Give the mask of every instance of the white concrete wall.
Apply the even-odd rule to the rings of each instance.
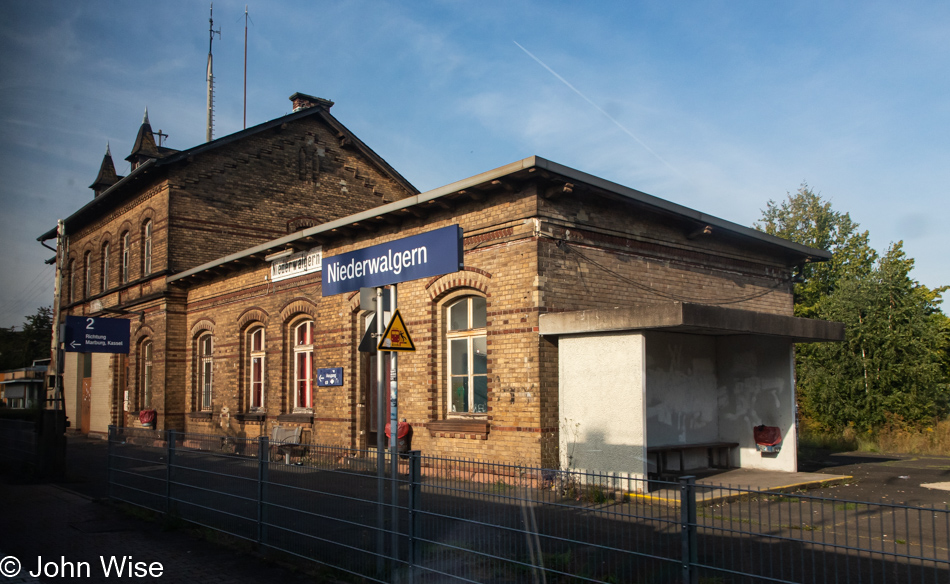
[[[646,334],[646,370],[647,442],[649,446],[668,445],[686,443],[715,442],[720,440],[717,391],[716,350],[716,338],[712,336],[651,332]],[[684,470],[708,467],[708,459],[704,449],[684,452]],[[677,456],[671,456],[670,461],[678,460]]]
[[[68,352],[64,353],[63,368],[63,394],[65,405],[66,416],[70,423],[70,430],[79,431],[81,427],[81,385],[82,381],[81,376],[81,354],[77,353]]]
[[[797,438],[795,430],[794,360],[793,347],[790,341],[765,337],[726,336],[718,338],[717,346],[719,387],[718,392],[721,440],[739,442],[738,459],[732,463],[741,467],[796,472],[797,468]],[[764,454],[756,451],[752,428],[761,424],[780,427],[783,438],[782,450],[777,454]]]
[[[111,422],[111,405],[113,390],[113,372],[111,366],[113,355],[108,353],[93,353],[92,358],[92,374],[90,414],[90,432],[97,432],[108,433],[108,427]]]
[[[625,477],[646,479],[646,450],[645,377],[643,373],[646,345],[642,335],[634,333],[595,333],[590,335],[568,336],[559,338],[559,449],[562,468],[600,472],[613,472]]]

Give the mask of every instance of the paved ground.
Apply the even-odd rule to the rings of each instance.
[[[292,567],[263,559],[249,546],[223,546],[213,542],[214,536],[208,530],[192,530],[180,525],[164,527],[160,521],[149,521],[123,511],[106,501],[108,490],[106,468],[107,445],[103,439],[70,437],[65,480],[55,484],[35,484],[9,472],[0,474],[0,498],[3,502],[3,511],[0,515],[0,558],[15,556],[22,561],[23,570],[16,579],[6,579],[0,574],[0,582],[64,581],[63,577],[32,579],[26,572],[36,571],[37,559],[89,563],[90,582],[105,581],[99,558],[131,556],[133,562],[161,562],[163,573],[160,582],[202,583],[279,581],[283,584],[338,581],[330,575],[306,575]],[[846,500],[891,502],[946,509],[950,500],[950,491],[925,487],[920,485],[950,482],[950,457],[889,455],[819,452],[800,462],[800,470],[825,476],[849,475],[854,477],[843,484],[812,490],[809,494]],[[8,562],[3,561],[0,568],[8,568]]]
[[[800,459],[799,470],[832,474],[852,475],[853,479],[845,484],[816,490],[809,493],[818,496],[859,501],[895,503],[942,509],[947,509],[950,504],[950,491],[925,487],[920,485],[950,481],[950,456],[918,455],[886,455],[863,453],[835,453],[821,452],[805,460]]]
[[[223,546],[213,542],[214,536],[205,530],[192,530],[180,525],[169,526],[124,512],[103,499],[107,496],[106,469],[106,444],[102,439],[70,438],[66,480],[59,484],[38,484],[9,473],[0,474],[0,499],[3,503],[0,521],[0,569],[4,569],[0,582],[54,582],[73,581],[67,576],[31,578],[27,572],[37,572],[38,556],[45,562],[54,561],[60,571],[60,557],[79,566],[79,562],[88,562],[90,578],[82,578],[84,582],[114,582],[117,578],[105,578],[100,558],[131,556],[132,562],[161,563],[162,575],[157,582],[191,584],[280,582],[284,584],[296,584],[338,581],[328,576],[306,575],[285,564],[281,565],[254,555],[251,545]],[[5,578],[7,569],[13,564],[7,556],[14,556],[21,562],[22,570],[16,578]]]

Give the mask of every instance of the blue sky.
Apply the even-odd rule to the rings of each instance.
[[[534,154],[735,222],[751,226],[770,199],[780,200],[804,181],[869,231],[878,251],[900,239],[917,263],[913,276],[930,287],[950,284],[942,222],[950,209],[950,4],[943,2],[600,2],[399,2],[341,1],[250,3],[247,122],[249,126],[290,113],[289,96],[297,90],[336,101],[332,113],[423,192]],[[120,175],[146,106],[153,128],[169,134],[167,146],[181,150],[204,142],[208,2],[66,2],[6,1],[0,28],[0,226],[0,326],[20,325],[25,315],[52,303],[52,268],[42,262],[53,255],[35,239],[92,198],[90,189],[108,141]],[[244,2],[216,1],[213,14],[223,36],[215,42],[216,138],[243,128]]]

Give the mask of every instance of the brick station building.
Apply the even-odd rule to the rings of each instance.
[[[294,113],[182,152],[155,145],[146,116],[131,156],[131,175],[117,178],[108,152],[93,186],[96,197],[65,221],[67,244],[61,314],[128,318],[132,330],[130,355],[66,353],[64,380],[67,413],[75,429],[104,433],[109,425],[136,426],[142,409],[155,409],[157,428],[246,437],[269,435],[275,426],[301,426],[307,442],[369,449],[376,445],[375,355],[356,351],[372,315],[361,310],[357,291],[324,296],[322,265],[334,256],[455,225],[462,229],[463,270],[398,283],[398,306],[417,350],[399,356],[399,415],[413,427],[413,446],[424,453],[550,466],[568,465],[642,475],[648,471],[647,446],[732,441],[731,465],[795,470],[794,447],[770,457],[756,456],[750,427],[760,424],[778,425],[787,439],[794,439],[794,341],[841,339],[840,325],[792,318],[791,282],[796,265],[828,259],[827,254],[746,228],[534,156],[422,194],[328,113],[332,102],[294,93]],[[321,386],[315,379],[318,368],[342,368],[342,386]]]

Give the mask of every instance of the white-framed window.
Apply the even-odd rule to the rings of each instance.
[[[108,289],[109,271],[109,261],[110,245],[108,241],[103,243],[101,251],[101,291],[104,292]]]
[[[203,411],[210,411],[212,408],[212,384],[213,380],[212,335],[210,333],[199,336],[198,343],[198,362],[199,368],[198,381],[200,392],[199,410]]]
[[[143,228],[143,276],[151,273],[152,269],[152,221],[149,220],[144,223]]]
[[[83,277],[84,281],[83,290],[84,297],[87,298],[92,295],[92,256],[91,251],[87,251],[84,255]]]
[[[312,411],[313,347],[313,321],[307,320],[294,326],[293,332],[294,344],[293,352],[294,364],[293,411]]]
[[[129,281],[130,273],[129,275],[130,267],[130,233],[127,231],[121,235],[121,267],[120,276],[121,284],[125,284]]]
[[[449,397],[447,401],[449,413],[488,413],[487,389],[488,385],[486,327],[487,321],[486,299],[482,297],[473,296],[463,298],[449,305],[446,311],[447,325],[446,341],[448,360],[448,387]]]
[[[264,385],[265,363],[265,340],[263,327],[259,326],[249,330],[247,338],[248,342],[248,370],[249,410],[254,411],[264,411]]]
[[[153,343],[150,341],[146,341],[141,344],[142,372],[142,409],[150,409],[152,400],[153,359]]]

